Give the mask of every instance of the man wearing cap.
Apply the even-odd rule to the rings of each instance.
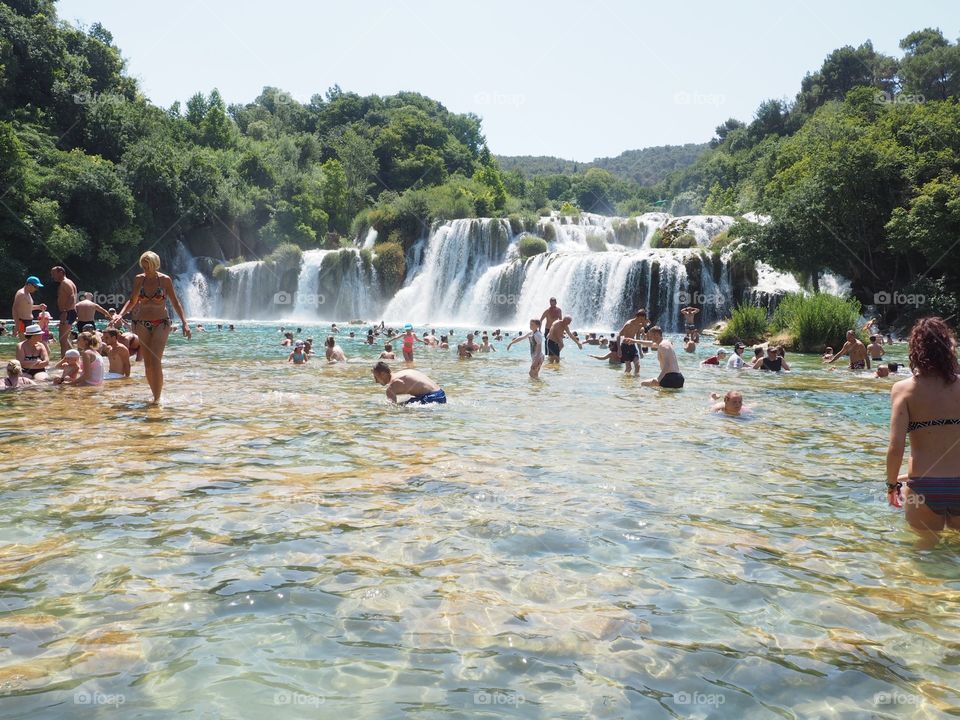
[[[16,334],[22,339],[25,337],[24,330],[34,323],[33,311],[45,311],[47,308],[46,304],[34,304],[32,293],[44,287],[37,276],[28,276],[24,285],[16,294],[13,305],[13,316]]]
[[[743,343],[739,342],[734,346],[734,352],[727,362],[727,369],[744,369],[744,362],[742,357],[745,347]]]
[[[59,314],[59,339],[62,357],[66,352],[71,347],[70,332],[77,318],[76,308],[78,297],[76,285],[66,275],[65,269],[61,266],[56,266],[51,269],[51,276],[58,285],[57,298],[57,306]]]
[[[85,292],[81,301],[76,304],[76,324],[78,332],[82,332],[85,326],[90,325],[96,330],[95,319],[98,312],[108,318],[112,317],[109,312],[93,301],[93,294],[89,292]]]

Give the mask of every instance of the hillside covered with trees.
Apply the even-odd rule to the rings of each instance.
[[[890,316],[930,309],[950,317],[958,312],[957,289],[960,285],[960,81],[960,46],[948,40],[940,30],[928,29],[908,34],[901,42],[902,58],[879,54],[869,41],[857,47],[843,47],[829,54],[819,71],[806,75],[793,101],[771,100],[762,103],[749,124],[732,118],[717,127],[711,150],[669,180],[663,191],[688,212],[740,214],[752,210],[770,215],[770,223],[746,228],[751,253],[779,267],[816,280],[816,273],[827,268],[852,279],[855,295],[868,304],[885,295],[892,301],[878,303],[880,311]],[[923,308],[909,307],[911,297],[924,299]]]

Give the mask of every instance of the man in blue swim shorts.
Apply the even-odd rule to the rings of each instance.
[[[397,404],[397,395],[410,395],[411,398],[400,404],[446,404],[446,397],[439,385],[425,374],[417,370],[411,369],[405,369],[394,373],[386,363],[378,362],[373,369],[374,378],[377,383],[386,387],[386,396],[392,403]]]

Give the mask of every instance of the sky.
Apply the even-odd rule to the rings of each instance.
[[[937,26],[954,42],[960,33],[960,4],[954,0],[844,2],[837,0],[682,2],[637,0],[456,2],[450,0],[276,1],[167,0],[149,3],[126,0],[59,0],[59,18],[88,26],[98,21],[110,31],[146,97],[163,107],[217,87],[227,104],[251,102],[266,85],[280,88],[302,102],[334,85],[364,95],[416,91],[439,101],[452,111],[479,114],[490,151],[503,155],[550,155],[581,161],[616,155],[627,149],[710,140],[715,127],[731,116],[748,122],[763,99],[794,97],[805,74],[817,70],[830,50],[871,40],[878,51],[900,57],[899,40],[913,30]]]

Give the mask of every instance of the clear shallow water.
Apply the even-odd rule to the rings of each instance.
[[[399,409],[387,406],[369,371],[379,349],[339,336],[351,362],[346,366],[285,367],[276,326],[240,324],[237,331],[175,339],[168,350],[166,404],[152,409],[143,377],[105,387],[0,395],[0,508],[0,713],[7,717],[370,718],[947,717],[960,705],[956,681],[960,652],[960,539],[951,536],[932,552],[917,552],[900,516],[882,498],[889,381],[822,370],[818,358],[790,358],[800,369],[782,376],[695,367],[711,348],[680,357],[688,382],[683,392],[652,391],[595,360],[568,344],[560,370],[545,368],[541,384],[528,381],[526,344],[461,363],[452,352],[416,350],[417,364],[440,382],[451,399],[446,407]],[[709,392],[741,388],[755,416],[736,420],[708,413]],[[641,375],[656,374],[655,359],[647,357]],[[319,346],[326,334],[305,326]]]

